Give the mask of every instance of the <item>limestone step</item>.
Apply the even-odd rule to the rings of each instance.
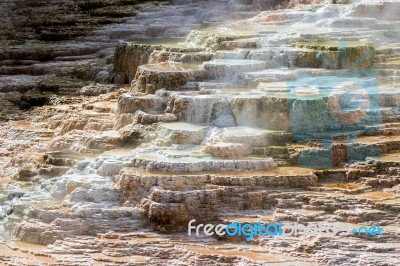
[[[248,72],[244,73],[239,76],[239,81],[243,84],[250,86],[254,86],[276,82],[281,82],[281,86],[292,87],[290,86],[297,85],[295,80],[299,80],[299,84],[303,81],[310,80],[308,81],[316,80],[320,76],[325,80],[331,79],[332,81],[336,79],[339,81],[342,73],[346,73],[339,70],[318,69],[314,68],[298,68],[276,67],[277,68],[262,70],[263,71]],[[363,81],[360,78],[358,81],[359,82]]]
[[[204,52],[187,52],[185,53],[181,52],[167,51],[163,49],[164,50],[156,50],[150,55],[149,62],[150,64],[165,62],[173,62],[190,64],[201,63],[203,62],[212,60],[213,56],[213,54],[212,53]]]
[[[350,137],[335,141],[325,140],[320,141],[321,149],[307,149],[299,151],[296,164],[305,167],[332,167],[340,165],[342,163],[353,163],[357,161],[374,160],[380,160],[380,158],[386,154],[397,153],[400,149],[400,136],[381,136],[366,136]]]
[[[376,64],[375,63],[374,68],[379,69],[399,69],[400,65],[400,58],[398,62],[397,60],[397,62],[393,60],[393,62],[391,61],[387,61],[383,63]]]
[[[170,148],[161,149],[157,148],[138,149],[135,153],[134,158],[132,161],[132,166],[149,171],[174,172],[190,172],[213,171],[232,171],[255,170],[263,170],[272,168],[277,166],[276,165],[272,158],[249,158],[237,160],[228,160],[215,158],[202,153],[202,151],[190,147],[188,148],[180,148],[176,149]]]
[[[162,112],[153,112],[155,111],[146,112],[139,110],[134,113],[121,113],[117,115],[116,120],[114,124],[114,129],[119,129],[123,128],[128,125],[150,125],[156,123],[163,122],[165,123],[178,121],[178,118],[174,114]]]
[[[232,80],[236,79],[239,75],[245,72],[248,72],[262,70],[266,68],[266,62],[259,60],[226,60],[219,59],[203,63],[204,68],[207,72],[209,78],[213,79]]]
[[[210,127],[192,124],[179,122],[173,123],[161,123],[157,129],[155,133],[156,135],[156,139],[154,143],[159,146],[170,146],[174,144],[195,144],[199,145],[205,139],[206,135],[210,128]]]
[[[132,84],[131,91],[150,93],[154,93],[160,89],[165,89],[175,91],[182,90],[182,86],[191,81],[199,81],[207,79],[207,71],[204,70],[202,65],[196,64],[165,63],[160,64],[151,64],[139,66],[136,73],[135,80]]]
[[[206,140],[206,142],[211,143],[241,143],[246,145],[250,147],[267,147],[272,145],[276,146],[283,145],[291,141],[291,134],[290,132],[261,129],[254,128],[248,127],[240,126],[238,127],[228,127],[220,129],[215,129],[209,133],[209,135]]]
[[[242,84],[245,84],[251,86],[256,86],[260,83],[277,82],[283,82],[289,80],[294,80],[300,78],[301,76],[297,73],[291,69],[285,68],[281,68],[283,69],[270,69],[259,71],[253,72],[247,71],[239,76],[239,79]]]
[[[242,60],[246,59],[247,55],[248,55],[249,51],[245,49],[237,49],[233,50],[230,50],[226,51],[222,50],[218,51],[215,52],[215,59],[230,60]]]
[[[194,30],[188,35],[187,39],[187,43],[201,47],[210,49],[214,51],[219,50],[232,50],[238,48],[257,48],[257,40],[253,37],[257,37],[254,32],[243,30],[243,28],[227,27],[221,28],[208,28],[200,30]]]
[[[143,38],[141,39],[136,37],[136,39],[129,41],[122,41],[118,43],[114,56],[116,77],[114,79],[114,83],[122,83],[131,82],[135,77],[138,67],[142,65],[149,64],[150,60],[156,60],[158,59],[153,57],[165,50],[165,53],[171,52],[186,53],[200,52],[204,49],[191,46],[184,42],[184,39],[178,38]]]
[[[374,61],[375,50],[371,43],[366,41],[360,40],[355,41],[353,40],[347,40],[343,41],[317,41],[297,42],[293,46],[309,49],[299,54],[295,61],[296,66],[301,67],[324,67],[334,69],[354,69],[363,70],[370,69]],[[346,55],[343,59],[342,55]]]
[[[373,70],[376,71],[377,75],[384,77],[393,76],[398,76],[400,75],[398,69],[399,68],[394,65],[393,67],[389,67],[392,65],[384,64],[384,67],[378,66]]]
[[[356,101],[352,100],[342,103],[347,106],[328,106],[334,104],[333,100],[340,96],[345,87],[332,90],[327,82],[323,83],[325,87],[316,89],[303,87],[296,87],[296,81],[286,83],[262,83],[257,89],[244,88],[234,92],[226,85],[222,85],[223,89],[216,89],[207,94],[192,93],[178,94],[174,95],[174,100],[170,109],[182,121],[193,123],[210,124],[229,126],[239,125],[281,130],[289,130],[292,126],[296,126],[297,121],[292,121],[293,116],[300,116],[298,122],[306,132],[308,123],[319,121],[321,127],[343,128],[350,127],[352,123],[361,128],[367,125],[384,121],[394,121],[398,120],[397,101],[397,91],[379,90],[379,95],[376,87],[367,87],[371,80],[367,79],[359,83],[367,85],[366,89],[351,93],[361,98]],[[324,118],[327,124],[323,125],[324,119],[315,120],[309,116],[313,114]],[[339,124],[331,119],[335,117],[341,119]],[[319,113],[308,109],[306,108],[319,108]],[[206,83],[198,84],[203,88]],[[350,122],[358,118],[357,123]],[[299,81],[299,85],[303,85],[303,81]],[[319,78],[313,78],[316,82]],[[350,83],[353,79],[347,79]],[[314,129],[319,128],[314,125]]]
[[[355,8],[350,11],[349,16],[360,17],[376,18],[380,18],[384,17],[387,21],[397,20],[397,18],[396,13],[399,8],[399,3],[395,1],[385,1],[381,2],[373,2],[365,4],[363,3],[357,3],[355,4]]]
[[[252,149],[253,154],[259,156],[270,156],[274,158],[275,159],[281,159],[283,163],[284,162],[289,162],[292,158],[292,156],[302,151],[307,150],[320,149],[320,147],[315,145],[315,141],[313,144],[312,140],[309,140],[309,143],[288,143],[285,145],[264,146],[254,147]]]
[[[167,102],[167,98],[152,94],[141,94],[123,93],[118,99],[118,105],[117,109],[119,114],[126,113],[134,113],[139,110],[146,112],[152,111],[157,112],[165,110]]]
[[[247,94],[228,95],[223,95],[216,94],[206,95],[180,94],[174,95],[174,100],[171,107],[172,113],[176,115],[180,121],[198,124],[203,124],[221,126],[245,126],[262,128],[266,129],[283,130],[290,130],[290,120],[287,99],[283,98],[265,96],[265,94],[257,93],[245,93]],[[270,109],[270,113],[264,111]]]

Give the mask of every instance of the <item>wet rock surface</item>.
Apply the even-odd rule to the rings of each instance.
[[[0,186],[0,262],[6,265],[352,265],[399,265],[400,155],[399,71],[400,49],[397,15],[400,11],[397,1],[361,1],[354,3],[343,1],[266,1],[220,1],[207,1],[175,1],[171,3],[124,1],[92,1],[64,4],[79,7],[77,13],[59,20],[66,23],[77,16],[75,25],[61,34],[52,19],[32,36],[28,24],[20,30],[24,44],[10,43],[1,50],[0,119]],[[382,236],[367,236],[362,234],[273,237],[255,237],[249,242],[243,237],[187,236],[187,225],[194,218],[197,223],[299,223],[318,226],[335,223],[352,227],[379,225],[384,228]],[[11,12],[17,4],[24,6],[14,20],[29,10],[27,1],[15,2],[9,1],[2,8]],[[104,16],[108,26],[93,26],[80,31],[77,25],[97,21]],[[49,1],[35,3],[39,21],[46,11]],[[69,39],[62,42],[44,43],[44,37]]]

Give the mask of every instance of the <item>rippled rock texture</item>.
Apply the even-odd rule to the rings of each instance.
[[[5,10],[4,27],[1,34],[5,40],[24,42],[32,39],[36,39],[44,41],[59,41],[66,40],[88,34],[95,29],[103,25],[124,22],[128,18],[133,16],[143,8],[140,4],[151,1],[123,0],[106,0],[74,1],[43,0],[34,2],[25,0],[20,0],[16,1],[3,1],[3,7]]]
[[[303,265],[399,265],[400,155],[400,65],[399,2],[391,0],[335,1],[182,0],[170,1],[117,1],[9,1],[1,4],[11,19],[3,19],[0,76],[0,226],[0,262],[6,265]],[[353,227],[378,225],[384,228],[382,236],[349,235],[274,237],[254,237],[250,242],[243,237],[187,235],[188,224],[193,218],[199,223],[299,223],[317,226],[332,223]]]

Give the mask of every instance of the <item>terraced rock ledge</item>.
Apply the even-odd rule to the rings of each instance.
[[[399,215],[400,207],[400,35],[399,24],[400,2],[391,0],[332,1],[268,1],[200,1],[173,1],[169,5],[153,6],[125,22],[99,28],[88,36],[70,43],[81,45],[90,39],[100,48],[94,52],[96,58],[107,55],[102,70],[88,79],[96,82],[81,84],[82,79],[74,79],[74,90],[62,87],[43,96],[36,88],[46,88],[42,80],[33,88],[24,86],[36,78],[30,73],[1,76],[6,81],[0,91],[4,108],[0,112],[5,121],[0,124],[0,164],[2,168],[0,198],[0,262],[6,265],[328,265],[400,265]],[[383,226],[383,236],[354,235],[278,237],[256,237],[249,241],[242,237],[188,236],[188,222],[196,218],[196,224],[282,222],[320,225],[334,223],[350,226]],[[94,66],[74,65],[81,72]],[[19,60],[27,64],[28,56],[24,53]],[[47,61],[50,75],[55,65]]]

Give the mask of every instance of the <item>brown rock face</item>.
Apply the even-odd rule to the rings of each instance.
[[[104,83],[114,81],[112,61],[116,39],[132,32],[128,30],[114,29],[104,29],[106,24],[121,23],[133,17],[138,11],[161,5],[163,1],[110,0],[74,1],[45,0],[36,2],[26,1],[5,1],[0,8],[5,15],[0,21],[1,48],[0,53],[0,93],[18,92],[22,94],[17,97],[8,95],[4,96],[5,100],[11,102],[17,106],[10,105],[10,112],[15,112],[16,106],[25,109],[50,103],[51,98],[57,98],[52,94],[73,95],[79,95],[81,87],[88,85],[90,81]],[[104,27],[94,33],[93,30]],[[124,76],[121,82],[116,83],[124,83]],[[87,91],[81,93],[87,95]]]
[[[153,69],[151,65],[139,67],[138,71],[137,71],[134,83],[132,85],[132,90],[138,92],[153,94],[158,90],[163,89],[174,91],[182,90],[182,88],[187,82],[198,81],[204,81],[207,77],[207,73],[202,69],[195,67],[192,69],[174,70],[173,68],[166,71],[162,69]]]
[[[296,46],[309,49],[299,54],[295,64],[300,67],[309,67],[320,68],[322,67],[338,69],[367,70],[371,68],[375,60],[375,51],[374,47],[367,44],[360,43],[344,42],[342,43],[333,41],[331,42],[318,42],[300,43]]]
[[[148,1],[112,0],[69,1],[55,7],[59,1],[43,0],[34,3],[27,1],[7,1],[1,8],[8,11],[21,11],[12,19],[28,14],[33,24],[19,29],[27,41],[3,39],[7,44],[0,51],[0,243],[0,265],[217,265],[381,265],[400,266],[399,214],[400,210],[400,53],[398,23],[395,19],[398,4],[393,0],[341,1],[291,1],[295,9],[272,10],[286,5],[288,1],[230,0],[174,0],[167,6]],[[276,236],[257,234],[259,224],[280,223],[284,226],[296,224],[304,228]],[[248,227],[235,236],[208,235],[206,223]],[[350,230],[366,228],[383,228],[383,234]],[[143,10],[125,21],[125,15],[140,6]],[[346,227],[348,236],[336,231],[335,226]],[[32,25],[37,25],[37,32],[28,38]],[[35,10],[40,24],[27,9]],[[104,24],[122,22],[98,27],[101,16]],[[45,16],[49,10],[59,17]],[[74,36],[74,40],[54,41]],[[89,23],[86,30],[81,28],[84,22]]]
[[[129,44],[123,42],[118,44],[116,48],[114,60],[115,71],[114,82],[117,83],[130,83],[135,77],[138,67],[148,63],[151,53],[158,47],[151,45]]]
[[[139,4],[151,1],[123,0],[100,0],[78,1],[74,0],[70,1],[48,0],[37,1],[33,2],[28,0],[21,0],[17,1],[8,1],[4,3],[5,15],[10,20],[4,22],[1,32],[8,40],[25,42],[30,39],[36,39],[44,41],[56,41],[69,40],[86,34],[103,25],[122,22],[136,14],[140,9]]]

